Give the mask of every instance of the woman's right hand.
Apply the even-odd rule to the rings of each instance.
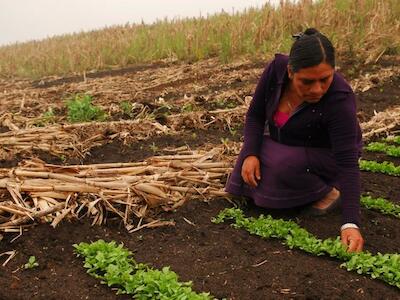
[[[260,163],[259,159],[255,156],[249,156],[247,157],[246,157],[242,165],[241,175],[243,179],[246,183],[252,187],[256,187],[258,185],[257,180],[258,182],[261,178]]]

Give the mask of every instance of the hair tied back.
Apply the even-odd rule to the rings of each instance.
[[[305,35],[304,34],[303,32],[298,32],[300,33],[293,34],[292,37],[293,38],[296,40],[298,40]]]

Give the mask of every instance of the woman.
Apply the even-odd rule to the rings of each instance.
[[[289,56],[277,54],[274,59],[263,72],[246,116],[243,147],[226,187],[226,191],[234,195],[251,197],[258,206],[269,208],[287,208],[308,204],[307,213],[314,215],[325,215],[341,203],[342,215],[341,240],[349,252],[357,252],[362,250],[364,241],[359,229],[360,217],[359,207],[360,189],[360,175],[358,161],[361,150],[361,132],[357,119],[354,93],[342,76],[335,72],[335,52],[332,44],[323,34],[310,27],[303,33],[297,35]]]

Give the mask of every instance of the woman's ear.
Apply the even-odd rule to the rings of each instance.
[[[293,78],[293,73],[295,72],[292,71],[292,67],[289,65],[287,66],[288,76],[291,81]]]

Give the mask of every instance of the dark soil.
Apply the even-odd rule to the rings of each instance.
[[[116,296],[114,291],[88,275],[83,267],[83,260],[74,256],[73,243],[93,241],[100,239],[120,241],[133,252],[137,261],[151,264],[156,268],[167,266],[179,274],[182,281],[193,281],[195,290],[211,292],[216,298],[240,299],[400,299],[399,290],[384,283],[340,268],[341,262],[325,257],[315,257],[296,250],[290,250],[275,239],[263,240],[244,231],[231,228],[228,223],[216,225],[209,220],[225,207],[231,207],[230,203],[222,199],[216,199],[209,202],[189,202],[174,213],[160,213],[159,218],[176,220],[176,226],[142,230],[131,234],[127,233],[119,220],[109,220],[108,226],[92,227],[89,220],[62,223],[55,229],[44,223],[30,228],[14,241],[16,234],[6,233],[0,243],[0,254],[6,251],[17,250],[17,255],[5,266],[0,266],[0,299],[128,299],[128,296]],[[139,161],[154,154],[153,150],[160,154],[165,147],[177,147],[187,144],[193,149],[206,143],[220,144],[222,138],[240,140],[241,128],[234,137],[228,131],[216,128],[205,131],[188,129],[182,135],[157,137],[129,145],[123,145],[116,141],[91,150],[91,155],[82,161],[70,159],[64,162],[45,153],[36,153],[37,156],[48,162],[61,164]],[[398,253],[400,246],[400,235],[397,230],[400,220],[371,211],[362,208],[362,232],[366,241],[365,249],[375,253]],[[264,210],[249,204],[243,208],[247,215],[256,216],[262,213],[293,220],[320,238],[334,237],[338,235],[341,223],[339,211],[323,217],[305,217],[296,210]],[[391,81],[357,96],[361,117],[370,118],[376,110],[380,111],[398,103],[400,79],[396,77]],[[362,172],[362,192],[386,198],[396,202],[400,201],[400,178],[366,172]],[[400,166],[400,160],[395,158],[390,159],[380,154],[364,153],[364,159],[389,160]],[[32,254],[37,257],[39,267],[29,270],[20,269]],[[0,162],[1,167],[15,166],[22,156],[12,161]],[[6,257],[0,258],[2,264]]]
[[[17,250],[19,254],[5,267],[1,267],[0,282],[3,287],[0,291],[0,299],[127,299],[127,296],[115,296],[112,291],[85,273],[81,259],[74,256],[72,244],[76,243],[94,241],[98,239],[121,242],[133,252],[137,261],[149,263],[157,269],[167,265],[180,275],[180,279],[184,281],[192,280],[197,291],[209,291],[217,298],[242,299],[396,299],[399,295],[398,290],[379,281],[345,271],[339,267],[341,262],[324,257],[315,257],[296,250],[290,250],[277,240],[263,240],[244,231],[231,228],[228,224],[214,225],[209,220],[222,209],[231,205],[222,199],[209,202],[190,202],[175,213],[163,213],[163,217],[168,219],[173,218],[176,222],[176,226],[159,228],[155,230],[143,230],[130,235],[116,224],[102,227],[91,227],[87,222],[63,223],[55,229],[43,224],[31,229],[13,243],[8,242],[12,236],[7,236],[0,246],[0,251]],[[394,230],[398,221],[372,213],[363,211],[363,219],[365,227],[366,248],[371,251],[396,252],[399,247]],[[303,219],[300,224],[320,237],[335,236],[339,225],[339,215],[309,220]],[[30,255],[35,255],[40,265],[37,269],[25,270],[17,269],[25,263]],[[262,212],[269,213],[250,206],[247,213],[254,214]],[[185,218],[195,225],[186,223]]]
[[[128,234],[118,220],[111,220],[106,227],[91,227],[88,220],[71,223],[64,222],[55,229],[46,224],[42,224],[30,229],[12,243],[10,241],[16,236],[8,233],[0,243],[0,253],[16,249],[18,255],[4,267],[0,267],[0,283],[4,288],[0,290],[0,299],[128,299],[128,296],[115,296],[113,291],[86,274],[81,259],[74,256],[72,244],[93,241],[100,239],[120,241],[133,252],[137,261],[148,263],[157,268],[168,265],[185,281],[192,280],[197,291],[209,291],[218,298],[241,299],[396,299],[400,296],[397,289],[377,280],[345,271],[339,267],[342,262],[324,257],[315,257],[296,250],[290,250],[277,240],[263,240],[258,237],[250,236],[245,231],[232,229],[228,224],[215,225],[210,222],[210,218],[217,215],[219,211],[232,205],[221,198],[207,202],[190,202],[174,213],[162,213],[159,218],[176,220],[176,226],[140,231],[133,234]],[[375,253],[397,253],[400,246],[400,236],[397,230],[399,220],[362,208],[363,235],[366,241],[365,249]],[[249,203],[244,209],[247,215],[257,216],[262,213],[293,220],[320,238],[337,237],[340,224],[340,212],[335,212],[327,216],[315,218],[302,216],[297,210],[266,210],[258,208]],[[399,178],[366,172],[362,172],[362,191],[393,200],[400,200],[400,191]],[[140,160],[150,153],[144,150],[141,156],[125,158],[118,145],[108,145],[94,153],[92,162]],[[20,268],[32,254],[37,257],[40,267],[30,270],[24,270]],[[168,146],[168,138],[164,141]],[[184,218],[193,223],[189,224]]]
[[[107,70],[97,71],[93,72],[89,72],[85,74],[86,78],[101,78],[109,76],[117,76],[126,74],[130,74],[144,70],[153,69],[157,69],[170,66],[172,65],[161,62],[157,63],[138,65],[122,68]],[[47,88],[51,87],[70,83],[75,82],[79,82],[84,80],[83,75],[76,75],[68,77],[63,77],[55,79],[44,79],[33,81],[32,84],[33,87],[42,88]]]
[[[400,96],[399,91],[400,81],[400,77],[393,77],[390,81],[386,82],[371,89],[364,93],[357,94],[358,115],[361,123],[367,121],[374,115],[374,111],[379,112],[384,110],[389,107],[393,107],[400,104]]]

